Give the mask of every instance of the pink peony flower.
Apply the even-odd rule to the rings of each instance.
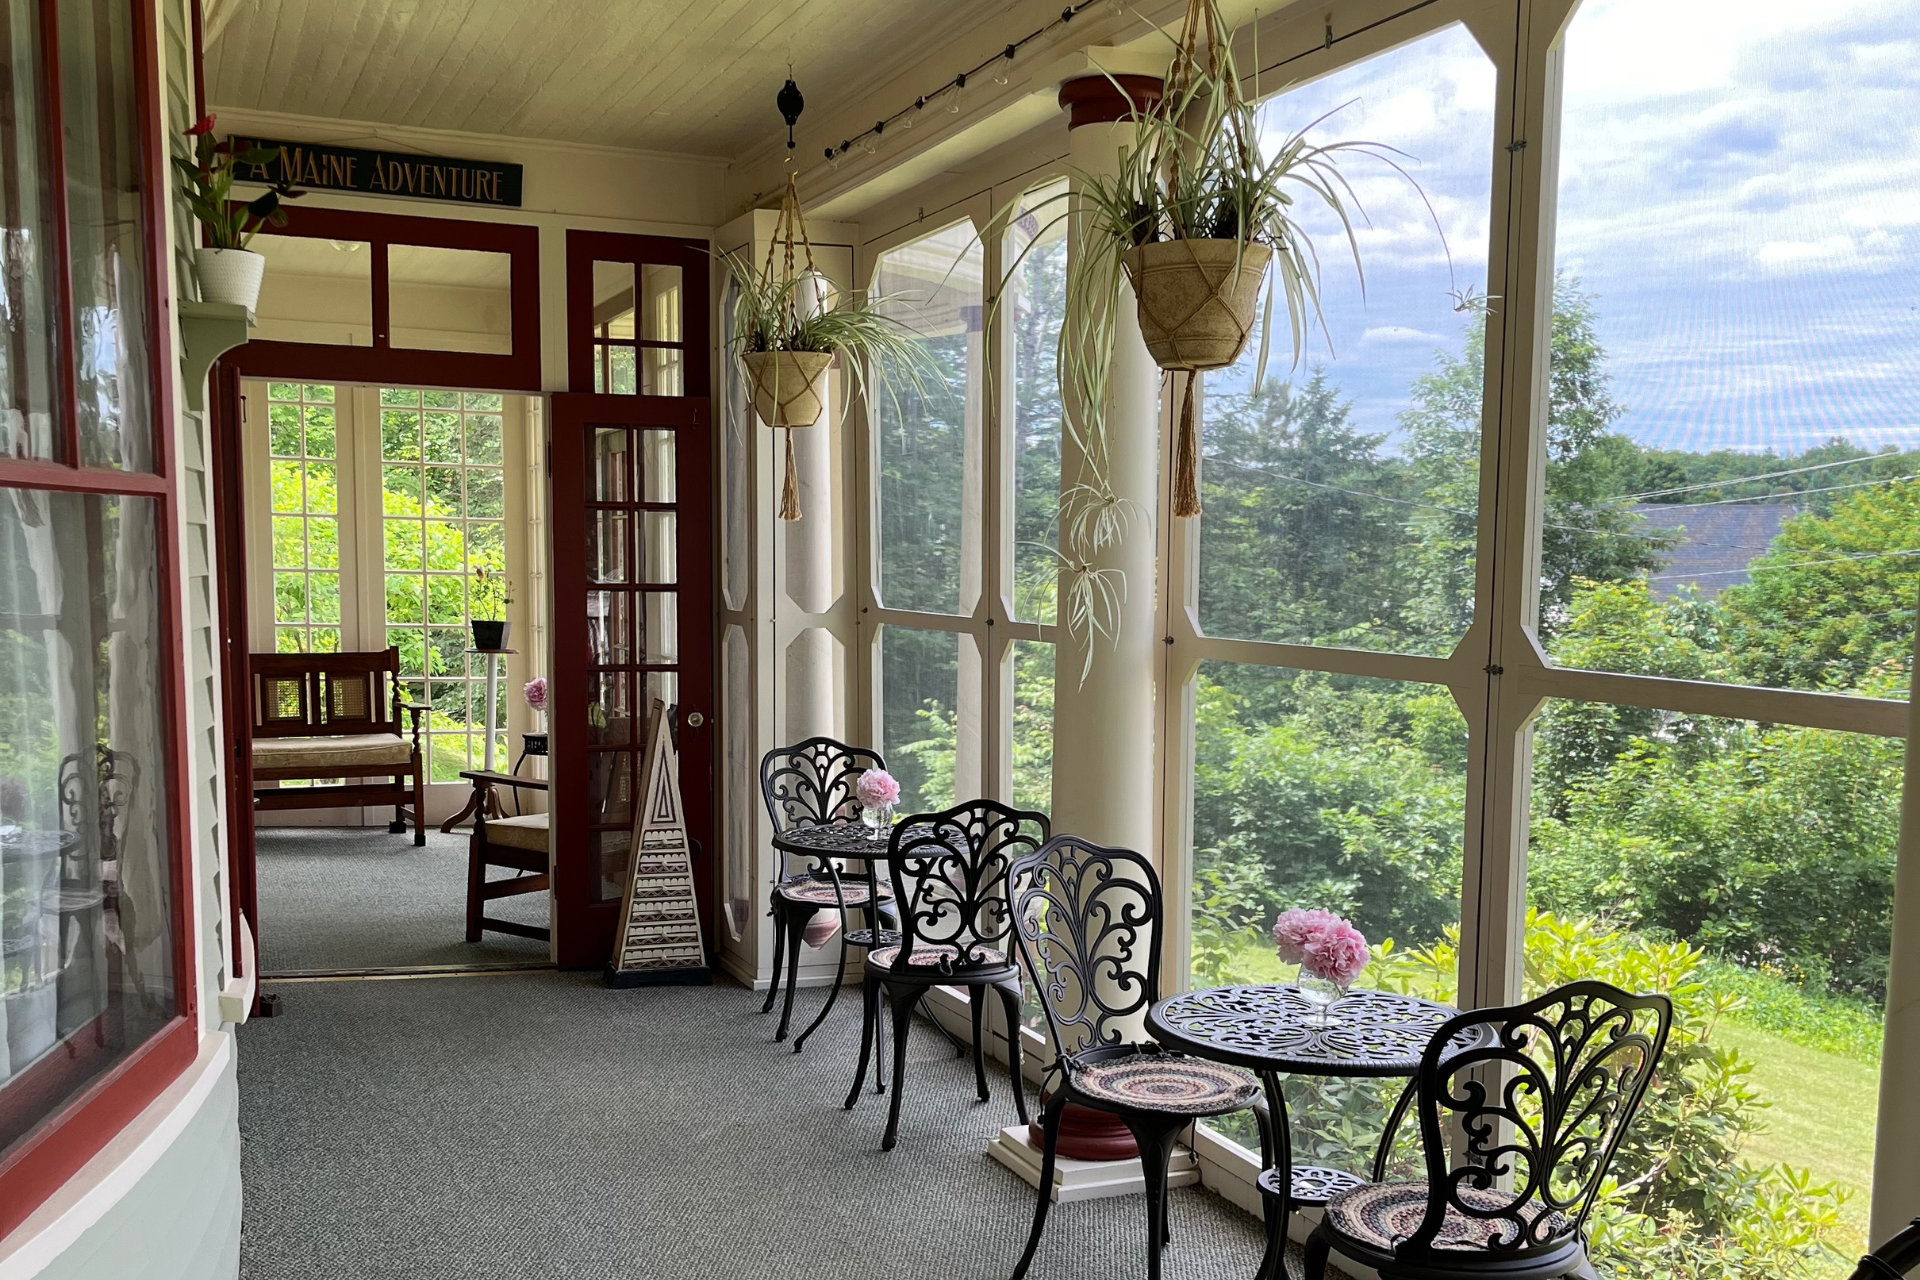
[[[1280,914],[1273,927],[1273,933],[1280,958],[1284,963],[1299,964],[1303,962],[1308,944],[1316,938],[1344,922],[1331,912],[1317,909],[1292,909]]]
[[[1302,971],[1332,982],[1342,988],[1350,986],[1360,975],[1372,958],[1368,942],[1360,932],[1345,920],[1336,920],[1333,926],[1317,934],[1305,944]]]
[[[523,689],[523,697],[530,708],[538,711],[546,708],[548,701],[548,683],[545,677],[538,677],[526,683]]]
[[[897,803],[901,794],[899,784],[889,773],[880,769],[871,769],[864,772],[857,781],[854,788],[855,796],[864,807],[871,808],[891,807]]]

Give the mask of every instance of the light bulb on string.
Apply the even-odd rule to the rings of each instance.
[[[947,110],[949,114],[958,114],[961,109],[961,98],[966,86],[966,74],[956,76],[955,81],[949,93]]]
[[[1008,69],[1016,54],[1016,45],[1008,44],[1004,52],[1003,58],[996,64],[992,78],[995,84],[1004,86],[1009,83],[1010,78]]]
[[[862,148],[865,153],[869,155],[877,153],[878,139],[870,134],[862,141]]]
[[[925,109],[925,97],[916,99],[912,107],[904,116],[900,126],[907,131],[912,129],[919,114]]]

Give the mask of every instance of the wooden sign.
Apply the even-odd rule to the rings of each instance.
[[[606,985],[617,987],[678,984],[707,985],[712,979],[706,964],[692,860],[679,783],[677,749],[673,741],[670,710],[665,703],[655,699],[632,835],[630,867],[620,912],[614,955],[605,974]]]
[[[277,151],[276,158],[263,164],[236,164],[235,174],[237,181],[289,185],[302,189],[332,190],[505,207],[521,206],[522,165],[360,149],[321,144],[290,142],[236,136],[227,140],[236,151],[259,148]]]

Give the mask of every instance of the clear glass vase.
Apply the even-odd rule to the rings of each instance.
[[[890,805],[863,806],[861,813],[861,821],[870,831],[869,839],[876,842],[885,840],[893,824],[894,806]]]
[[[1339,1025],[1341,1020],[1335,1013],[1336,1005],[1348,994],[1348,987],[1302,969],[1297,978],[1298,989],[1310,1007],[1302,1019],[1303,1026],[1318,1029],[1325,1029]]]

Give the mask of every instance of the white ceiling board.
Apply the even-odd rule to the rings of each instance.
[[[252,0],[218,7],[219,29],[206,52],[209,101],[231,108],[729,158],[769,144],[785,131],[773,104],[790,56],[812,118],[863,96],[879,81],[983,28],[998,39],[1013,0],[610,0]]]

